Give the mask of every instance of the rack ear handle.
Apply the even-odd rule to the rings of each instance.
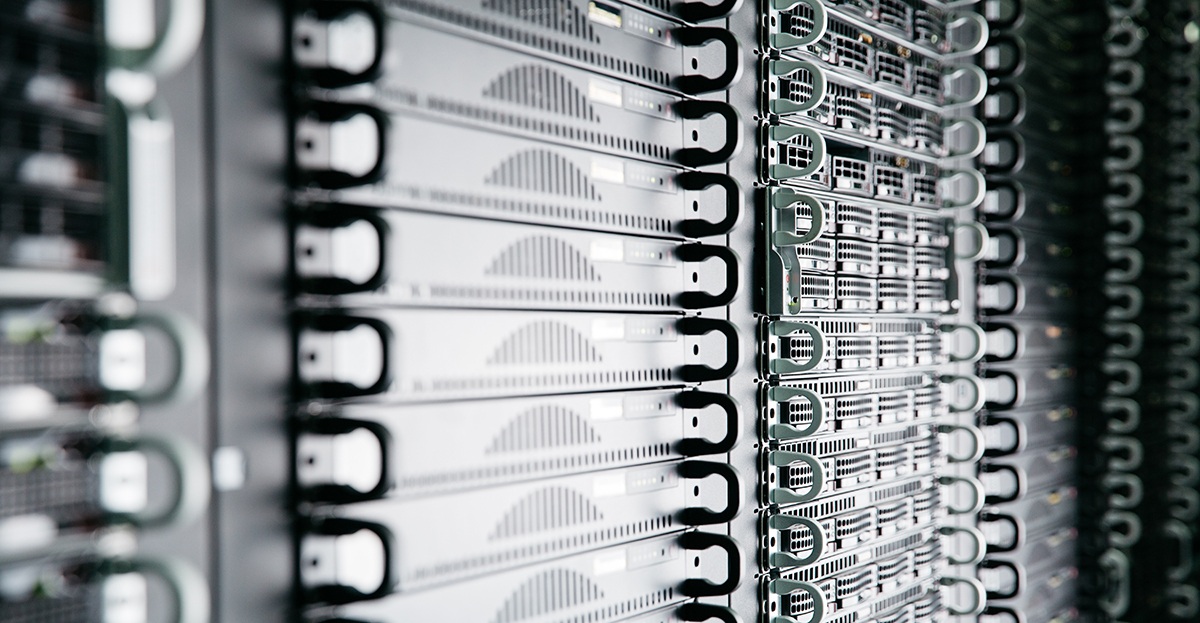
[[[768,389],[768,399],[780,402],[788,402],[798,398],[802,398],[808,401],[812,407],[813,419],[806,428],[800,429],[793,425],[787,424],[776,424],[771,426],[768,431],[768,435],[773,439],[786,440],[805,438],[819,431],[824,424],[824,404],[819,395],[809,389],[779,386]]]
[[[363,283],[356,283],[347,279],[336,277],[296,277],[295,289],[304,292],[333,295],[372,291],[381,288],[388,279],[388,250],[390,234],[390,228],[387,222],[376,210],[354,206],[331,206],[316,210],[304,211],[297,211],[296,222],[327,229],[334,229],[347,226],[357,221],[364,221],[371,225],[377,233],[379,246],[379,266],[373,275]]]
[[[681,118],[687,120],[698,120],[713,115],[719,115],[725,119],[725,143],[719,150],[711,151],[696,147],[683,148],[675,152],[674,160],[687,167],[699,167],[725,163],[735,155],[741,146],[741,130],[740,117],[735,109],[727,103],[709,100],[681,100],[674,105],[674,111]]]
[[[769,592],[780,595],[788,595],[802,592],[807,594],[813,599],[813,611],[809,623],[819,623],[823,620],[825,611],[827,607],[826,598],[820,588],[808,582],[783,579],[770,580],[767,586]]]
[[[770,207],[774,209],[785,209],[797,204],[804,204],[810,208],[812,224],[807,233],[800,235],[791,232],[775,231],[771,241],[774,246],[791,246],[805,244],[812,242],[819,238],[823,232],[825,220],[824,208],[819,200],[807,194],[791,189],[779,187],[775,187],[769,190]]]
[[[1025,539],[1026,531],[1023,523],[1010,514],[986,512],[980,514],[979,521],[984,523],[1001,522],[1008,523],[1013,529],[1013,539],[1011,545],[999,545],[985,542],[987,553],[1006,553],[1014,551],[1020,547]]]
[[[966,584],[973,589],[974,598],[971,607],[967,608],[956,608],[952,606],[947,606],[947,611],[954,616],[969,616],[973,617],[983,612],[987,601],[987,592],[983,585],[979,580],[975,578],[951,576],[942,576],[938,582],[943,586],[950,586],[958,584]]]
[[[725,264],[725,289],[719,294],[691,291],[681,293],[678,298],[679,305],[686,309],[703,309],[728,305],[735,297],[738,290],[740,273],[737,255],[732,249],[722,246],[693,243],[682,245],[676,248],[676,255],[682,262],[700,262],[712,258],[720,259]]]
[[[380,319],[329,314],[317,314],[301,313],[294,316],[294,333],[295,349],[298,355],[299,336],[304,329],[312,329],[323,332],[334,332],[347,331],[360,326],[367,326],[376,331],[380,338],[382,350],[382,363],[379,379],[368,388],[361,388],[351,383],[332,381],[321,381],[301,384],[301,394],[327,398],[343,398],[364,396],[383,393],[391,383],[391,356],[393,336],[390,326]],[[297,370],[292,373],[295,378],[300,378]],[[297,355],[293,364],[298,367],[299,363]]]
[[[781,115],[787,115],[809,111],[815,109],[823,103],[828,94],[828,82],[823,70],[813,62],[802,60],[776,59],[767,61],[767,68],[771,75],[780,77],[790,75],[801,70],[807,70],[812,78],[812,88],[813,92],[809,99],[802,103],[797,103],[782,97],[770,99],[768,105],[770,112]]]
[[[770,564],[774,567],[784,568],[809,566],[819,560],[824,553],[827,538],[824,531],[816,521],[810,518],[782,514],[771,516],[768,521],[768,527],[775,530],[785,530],[801,526],[807,528],[813,537],[813,546],[808,556],[801,558],[793,554],[784,552],[771,553]]]
[[[679,223],[677,231],[688,238],[699,238],[722,235],[731,231],[740,219],[744,200],[740,186],[733,177],[725,174],[694,171],[685,171],[675,176],[675,184],[686,191],[701,191],[715,185],[723,188],[726,193],[726,214],[722,220],[715,223],[699,219],[686,219]]]
[[[1108,549],[1099,557],[1099,567],[1103,570],[1110,581],[1110,590],[1098,599],[1101,610],[1115,619],[1123,616],[1130,606],[1130,585],[1131,581],[1130,562],[1125,554],[1115,549]]]
[[[1179,564],[1166,567],[1167,578],[1175,582],[1183,582],[1190,575],[1193,568],[1193,558],[1192,535],[1186,524],[1177,519],[1167,519],[1160,528],[1163,534],[1178,541],[1179,547]]]
[[[686,507],[680,513],[679,517],[682,524],[694,526],[727,523],[736,517],[740,509],[741,494],[740,479],[735,469],[728,464],[706,461],[692,460],[680,463],[677,468],[677,474],[686,479],[699,479],[711,476],[719,476],[726,481],[727,498],[725,510],[715,511],[698,507]]]
[[[809,34],[799,37],[784,33],[778,33],[771,35],[770,42],[771,47],[780,50],[784,50],[807,46],[821,40],[827,31],[828,25],[828,15],[824,5],[820,0],[770,0],[770,8],[776,11],[788,11],[801,4],[808,6],[812,13],[813,29]]]
[[[950,536],[956,534],[965,534],[969,535],[974,543],[974,551],[970,556],[963,558],[958,558],[947,555],[947,561],[955,565],[973,565],[982,561],[987,551],[987,544],[984,536],[980,530],[974,527],[967,526],[947,525],[939,528],[939,533],[944,536]]]
[[[1010,561],[994,560],[989,559],[981,562],[978,567],[985,569],[993,569],[1004,568],[1010,570],[1013,574],[1014,578],[1013,587],[1010,591],[1006,592],[987,591],[987,597],[990,599],[1011,599],[1022,593],[1024,569],[1016,563]]]
[[[794,126],[773,125],[763,128],[766,135],[764,142],[771,141],[783,142],[802,135],[811,142],[812,156],[810,162],[802,168],[798,168],[783,164],[770,164],[767,168],[767,173],[771,179],[782,180],[807,177],[821,170],[825,165],[825,159],[828,152],[827,144],[822,134],[813,128]]]
[[[941,424],[937,426],[937,432],[949,435],[957,431],[962,431],[967,433],[972,441],[972,448],[971,452],[964,456],[956,456],[947,454],[947,460],[951,463],[974,463],[984,456],[986,442],[985,442],[982,431],[976,426],[967,424]]]
[[[682,409],[702,409],[709,406],[718,406],[725,412],[726,435],[720,440],[715,442],[700,438],[685,438],[676,443],[676,451],[684,456],[693,456],[723,454],[731,450],[737,443],[740,431],[740,412],[737,402],[731,397],[724,394],[692,390],[680,393],[676,397],[676,402]]]
[[[1012,475],[1016,483],[1016,490],[1010,495],[987,494],[984,499],[985,503],[990,504],[1000,504],[1012,502],[1021,498],[1025,493],[1027,489],[1027,479],[1022,471],[1016,467],[1002,464],[989,464],[980,466],[980,472],[985,473],[991,473],[1006,472]]]
[[[108,330],[145,327],[158,329],[170,337],[174,347],[174,375],[170,383],[160,390],[116,392],[117,397],[130,399],[143,404],[177,403],[187,400],[199,394],[206,385],[210,370],[210,352],[207,338],[203,330],[191,319],[181,314],[166,311],[147,314],[138,314],[128,318],[108,318],[103,323],[103,329]]]
[[[775,467],[787,467],[796,463],[803,463],[809,466],[812,473],[812,483],[808,491],[801,495],[789,489],[780,487],[771,489],[769,493],[769,502],[776,504],[790,504],[808,502],[820,496],[823,492],[826,476],[824,467],[818,459],[808,454],[782,451],[773,451],[768,454],[768,462]]]
[[[684,382],[693,383],[722,380],[729,378],[737,368],[739,360],[739,343],[736,327],[728,321],[713,318],[693,317],[685,317],[676,322],[677,331],[684,335],[696,336],[718,331],[723,334],[726,340],[726,361],[719,369],[700,364],[687,364],[681,367],[678,372],[679,376]]]
[[[938,478],[938,483],[943,486],[946,486],[960,482],[967,484],[971,489],[975,499],[971,505],[961,508],[947,507],[948,512],[953,515],[966,514],[976,514],[981,510],[985,502],[985,493],[982,483],[976,478],[964,476],[942,476]]]
[[[725,66],[721,75],[715,78],[694,74],[677,76],[673,82],[676,89],[688,95],[692,95],[727,90],[742,74],[742,57],[740,43],[732,32],[723,28],[709,27],[683,27],[673,30],[672,36],[678,44],[688,47],[697,47],[713,41],[721,42],[725,50]]]
[[[109,513],[106,518],[110,523],[129,523],[141,528],[151,528],[184,523],[201,515],[207,506],[211,492],[211,484],[207,461],[197,448],[181,440],[162,437],[139,437],[130,439],[116,438],[107,438],[99,446],[102,453],[129,452],[154,452],[167,459],[172,465],[171,483],[174,489],[174,498],[165,510],[155,514],[143,513]]]
[[[991,457],[1001,457],[1011,455],[1019,451],[1028,436],[1027,428],[1023,422],[1018,419],[988,414],[984,425],[989,427],[994,426],[1006,425],[1012,427],[1016,434],[1016,443],[1010,447],[1004,448],[985,448],[982,456]]]
[[[327,22],[332,22],[351,13],[358,12],[366,14],[374,26],[374,36],[375,54],[370,64],[360,72],[354,73],[332,67],[301,67],[300,71],[322,87],[333,88],[368,82],[378,77],[381,72],[385,46],[386,19],[379,7],[370,2],[349,1],[343,0],[334,2],[325,1],[317,2],[309,7],[303,7],[301,12],[311,10],[316,14],[317,18]],[[293,27],[293,35],[299,35],[298,28]]]
[[[742,623],[742,619],[733,610],[728,607],[705,603],[695,602],[688,602],[681,605],[676,609],[675,614],[681,621],[692,622],[703,622],[716,619],[722,623]]]
[[[342,484],[324,484],[304,488],[301,495],[305,500],[342,504],[372,500],[381,498],[391,489],[392,483],[391,450],[392,442],[391,434],[385,426],[377,422],[334,417],[319,417],[301,420],[298,426],[300,432],[331,436],[348,434],[356,430],[367,430],[377,439],[381,448],[381,462],[380,477],[376,485],[366,492],[360,491],[351,486]]]
[[[1128,548],[1134,546],[1140,539],[1143,531],[1142,522],[1137,514],[1129,511],[1112,509],[1105,512],[1101,520],[1101,527],[1107,534],[1110,547]],[[1127,529],[1122,531],[1117,528],[1123,525]]]
[[[295,161],[299,158],[300,150],[293,149],[293,161],[297,174],[302,182],[315,184],[320,187],[328,189],[338,189],[364,185],[376,182],[383,178],[388,151],[390,120],[386,114],[377,108],[364,105],[313,101],[306,104],[293,125],[293,140],[297,140],[296,134],[308,116],[315,116],[318,122],[331,125],[337,122],[346,121],[360,114],[368,115],[375,124],[378,149],[377,158],[371,169],[361,175],[330,169],[306,169]]]
[[[380,524],[347,518],[328,518],[317,523],[309,525],[305,533],[326,536],[346,536],[365,530],[375,534],[381,542],[384,556],[384,576],[378,588],[370,593],[364,593],[354,588],[340,585],[325,585],[309,588],[304,591],[304,599],[310,603],[320,603],[339,605],[359,601],[378,599],[392,592],[396,581],[394,539],[390,530]]]
[[[775,321],[770,323],[770,334],[779,337],[801,332],[808,334],[813,341],[813,352],[809,360],[801,365],[785,359],[774,359],[770,361],[770,372],[777,374],[789,374],[807,372],[817,367],[825,360],[826,342],[824,335],[819,328],[812,324],[803,322],[783,321]]]
[[[981,614],[987,616],[1008,616],[1012,623],[1028,623],[1025,613],[1021,610],[1016,610],[1006,607],[987,605]],[[349,622],[352,623],[359,623],[357,622]],[[335,623],[341,623],[340,621]]]
[[[103,576],[123,575],[128,573],[149,574],[162,578],[165,582],[174,602],[171,609],[171,620],[175,623],[209,623],[211,603],[211,596],[208,585],[203,575],[188,563],[172,558],[148,558],[137,557],[129,559],[105,560],[97,565],[96,572]]]
[[[678,589],[682,595],[693,598],[730,595],[737,588],[741,581],[742,559],[739,547],[733,539],[725,535],[696,531],[688,531],[679,536],[679,546],[686,550],[701,550],[715,547],[723,549],[727,555],[727,579],[719,584],[704,579],[694,578],[684,580]]]

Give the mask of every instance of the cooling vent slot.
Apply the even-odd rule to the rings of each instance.
[[[522,65],[509,70],[493,80],[483,92],[483,96],[549,112],[595,122],[600,121],[584,93],[567,78],[549,68],[539,65]]]
[[[593,363],[602,361],[602,357],[588,339],[571,327],[554,321],[540,321],[525,326],[514,333],[501,344],[487,361],[488,365],[503,365],[569,363]]]
[[[586,12],[581,10],[570,0],[484,0],[481,7],[530,23],[598,44],[599,40],[588,20]]]
[[[549,236],[533,236],[521,240],[507,247],[491,264],[484,272],[488,275],[497,276],[598,282],[600,278],[584,253],[561,239]]]
[[[574,490],[563,487],[549,487],[537,491],[523,498],[508,511],[489,536],[489,540],[512,538],[549,530],[553,530],[600,520],[604,516],[591,502],[587,497]]]
[[[512,156],[496,167],[484,181],[486,184],[589,200],[598,201],[602,198],[592,184],[588,176],[570,161],[552,152],[544,150],[528,150]]]
[[[575,571],[567,569],[553,569],[544,572],[523,583],[517,590],[513,592],[493,618],[491,623],[513,623],[602,598],[604,594],[591,580]]]
[[[499,432],[484,453],[490,454],[525,451],[556,447],[584,445],[600,442],[601,438],[589,424],[577,413],[569,409],[555,405],[539,405],[521,413]]]

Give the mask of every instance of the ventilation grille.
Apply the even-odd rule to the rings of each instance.
[[[497,12],[571,36],[598,44],[599,40],[588,20],[586,13],[577,7],[569,0],[484,0],[482,8]]]
[[[535,492],[525,497],[510,509],[489,536],[490,540],[510,538],[601,520],[603,515],[588,498],[574,490],[563,487],[549,487]]]
[[[487,454],[517,452],[547,448],[590,444],[599,442],[601,438],[589,424],[577,413],[572,410],[556,405],[539,405],[522,413],[512,420],[494,439],[486,451]]]
[[[593,282],[600,281],[600,277],[585,255],[569,243],[553,236],[532,236],[512,244],[499,255],[485,271],[486,275]]]
[[[553,321],[540,321],[525,326],[514,333],[501,344],[487,361],[488,365],[504,365],[566,363],[591,363],[603,361],[601,356],[591,342],[572,327]]]
[[[483,96],[549,112],[596,122],[600,121],[584,93],[567,78],[549,68],[539,65],[524,65],[510,69],[492,81],[483,92]]]
[[[492,171],[490,175],[484,180],[486,184],[556,195],[598,201],[602,199],[587,175],[570,161],[553,152],[545,150],[528,150],[511,156]]]
[[[0,472],[0,517],[10,517],[32,514],[47,514],[60,523],[73,522],[98,512],[99,474],[80,465],[75,465],[70,469],[56,469],[38,468],[23,473],[6,470]]]
[[[525,582],[509,597],[493,619],[491,623],[513,623],[592,601],[603,597],[603,592],[586,577],[572,570],[566,569],[553,569],[542,573]]]

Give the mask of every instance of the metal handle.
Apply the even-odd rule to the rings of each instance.
[[[967,526],[948,525],[940,528],[939,533],[944,536],[949,536],[957,534],[967,534],[974,543],[974,551],[970,556],[963,558],[959,558],[947,555],[947,561],[954,565],[974,565],[982,561],[987,551],[987,544],[983,534],[978,528]]]
[[[769,501],[778,504],[793,504],[811,501],[821,495],[824,488],[826,476],[824,468],[818,459],[808,454],[793,452],[774,451],[768,453],[768,462],[775,467],[787,467],[797,463],[804,463],[810,467],[812,474],[812,484],[808,492],[801,494],[786,488],[772,488],[769,493]]]
[[[974,578],[951,576],[944,576],[939,579],[939,583],[943,586],[950,586],[958,584],[966,584],[971,587],[974,598],[973,602],[970,607],[964,608],[957,608],[953,606],[947,606],[947,611],[956,616],[976,616],[983,612],[987,599],[986,590],[983,585],[978,579]]]
[[[808,71],[812,78],[812,95],[804,103],[797,103],[789,99],[779,98],[773,98],[768,101],[768,108],[770,112],[781,115],[788,115],[810,111],[820,106],[824,101],[828,93],[828,84],[823,70],[811,61],[790,60],[768,60],[768,70],[771,75],[779,77],[788,76],[803,70]]]
[[[725,394],[697,391],[687,391],[676,395],[676,402],[682,409],[702,409],[709,406],[718,406],[724,411],[726,432],[724,438],[715,442],[700,438],[686,438],[679,441],[675,447],[677,452],[684,456],[716,455],[728,452],[737,444],[740,430],[740,412],[737,402],[731,397]]]
[[[944,87],[947,92],[946,103],[952,106],[974,106],[982,102],[986,96],[988,87],[988,77],[984,70],[974,65],[965,65],[956,68],[945,77]],[[974,80],[975,88],[967,98],[952,97],[952,85],[968,76]]]
[[[955,456],[947,453],[947,460],[952,463],[974,463],[983,457],[986,448],[982,431],[978,428],[972,425],[962,424],[942,424],[937,427],[937,432],[948,434],[958,431],[966,431],[972,440],[973,446],[971,452],[964,456]]]
[[[982,122],[972,117],[954,119],[944,130],[944,134],[948,135],[957,131],[962,128],[968,128],[974,132],[975,140],[967,150],[951,152],[947,154],[947,158],[973,158],[981,154],[985,148],[987,143],[987,130]]]
[[[382,364],[378,380],[367,388],[361,388],[352,383],[335,381],[322,381],[298,384],[297,390],[303,396],[329,398],[348,398],[383,393],[391,383],[391,369],[392,331],[387,323],[379,319],[325,314],[302,313],[293,315],[293,349],[295,353],[293,364],[296,368],[293,372],[293,378],[299,378],[299,339],[305,328],[323,332],[336,332],[347,331],[360,326],[366,326],[376,331],[380,338],[382,353]]]
[[[783,579],[774,579],[767,584],[769,592],[779,595],[789,595],[803,592],[808,594],[813,599],[813,610],[812,615],[808,623],[821,623],[827,608],[826,599],[820,588],[810,583]],[[787,617],[777,617],[777,619],[784,619]],[[771,621],[774,623],[776,619]]]
[[[771,164],[768,168],[769,175],[772,179],[783,180],[806,177],[815,173],[823,167],[827,151],[827,146],[823,137],[817,130],[805,127],[783,126],[774,125],[767,127],[766,131],[770,141],[783,142],[799,136],[806,136],[812,144],[812,157],[808,165],[802,168],[798,168],[782,164]]]
[[[1130,585],[1131,581],[1130,562],[1125,554],[1116,549],[1108,549],[1100,556],[1099,565],[1108,577],[1110,590],[1103,591],[1098,601],[1101,608],[1104,612],[1115,619],[1124,615],[1130,604]]]
[[[772,244],[776,247],[801,245],[815,241],[822,235],[825,221],[824,209],[820,201],[812,196],[791,189],[775,187],[768,190],[770,206],[775,209],[786,209],[799,204],[804,204],[810,208],[812,224],[805,234],[801,235],[785,231],[777,231],[772,234]]]
[[[819,395],[809,389],[777,386],[768,389],[768,398],[773,401],[788,402],[798,399],[806,399],[811,406],[813,415],[812,421],[806,428],[801,429],[789,424],[774,424],[768,429],[768,434],[771,438],[781,440],[789,440],[807,437],[819,431],[824,426],[824,404]]]
[[[1026,534],[1026,530],[1022,521],[1011,515],[999,513],[993,513],[985,512],[980,514],[979,523],[1005,522],[1012,526],[1013,534],[1012,544],[1004,545],[989,543],[985,543],[987,553],[1005,553],[1014,551],[1020,547],[1024,542]]]
[[[679,294],[678,304],[685,309],[700,309],[727,306],[735,297],[738,290],[740,273],[737,255],[731,248],[721,246],[693,243],[682,245],[676,248],[676,255],[682,262],[700,262],[712,258],[720,259],[725,264],[725,289],[719,294],[711,294],[704,292],[690,291]]]
[[[712,5],[697,1],[677,3],[672,7],[675,15],[685,21],[695,23],[718,19],[731,14],[740,8],[742,0],[724,0]]]
[[[974,194],[966,202],[950,202],[943,197],[942,208],[950,210],[965,209],[975,209],[986,199],[987,183],[982,173],[975,169],[964,169],[952,172],[943,176],[940,181],[949,184],[952,180],[963,177],[969,178],[974,185]]]
[[[701,550],[716,547],[724,550],[727,555],[727,579],[720,583],[714,583],[706,579],[692,578],[683,581],[678,589],[681,594],[692,598],[730,595],[740,583],[742,568],[741,552],[736,542],[728,536],[700,531],[689,531],[679,536],[679,545],[686,550]]]
[[[976,514],[984,506],[985,494],[982,483],[977,478],[962,476],[942,476],[938,478],[939,485],[946,486],[958,483],[965,483],[972,491],[974,499],[972,503],[968,507],[957,508],[947,505],[946,507],[949,513],[953,515],[964,514]]]
[[[672,37],[678,44],[689,47],[697,47],[713,41],[721,42],[725,51],[725,66],[722,74],[715,78],[695,74],[677,76],[673,82],[675,88],[686,94],[693,95],[725,90],[738,80],[742,72],[742,57],[740,44],[733,33],[723,28],[695,27],[684,27],[672,30]]]
[[[983,386],[981,379],[973,375],[942,375],[939,380],[943,383],[951,383],[959,381],[965,381],[973,388],[974,394],[973,402],[967,407],[961,407],[952,403],[948,407],[950,412],[955,413],[972,413],[981,410],[986,402],[986,392]]]
[[[1024,496],[1028,487],[1028,478],[1025,472],[1018,467],[1009,465],[999,464],[987,464],[980,467],[980,473],[989,473],[1006,472],[1011,474],[1016,483],[1016,489],[1010,495],[990,494],[986,494],[984,500],[986,504],[1002,504],[1016,501]]]
[[[812,13],[813,30],[803,37],[799,37],[784,33],[775,33],[770,36],[770,46],[781,51],[806,46],[821,40],[824,36],[828,27],[828,14],[821,0],[770,0],[770,8],[776,11],[788,11],[801,4],[809,7]]]
[[[699,167],[724,163],[733,157],[741,147],[741,126],[740,117],[733,107],[723,102],[708,100],[681,100],[674,105],[674,110],[681,119],[696,120],[717,114],[725,119],[725,144],[719,149],[714,151],[692,147],[680,149],[673,156],[678,163],[688,167]]]
[[[171,482],[174,489],[174,499],[162,512],[154,514],[146,513],[108,513],[105,520],[109,523],[127,523],[143,528],[152,528],[185,523],[199,517],[207,507],[211,491],[211,483],[206,458],[193,446],[180,440],[161,437],[140,437],[131,439],[107,438],[99,445],[102,453],[129,452],[154,452],[166,458],[172,465]]]
[[[727,497],[725,510],[713,511],[706,508],[694,507],[685,508],[679,513],[680,520],[683,524],[692,526],[717,524],[729,522],[737,516],[740,508],[741,494],[740,481],[736,471],[730,464],[705,461],[684,461],[677,466],[677,473],[684,479],[699,479],[711,476],[719,476],[725,480]]]
[[[1193,549],[1192,545],[1193,539],[1191,531],[1186,524],[1176,519],[1169,519],[1163,523],[1161,530],[1164,535],[1174,539],[1178,542],[1179,560],[1179,565],[1167,565],[1166,574],[1169,579],[1175,582],[1183,582],[1191,573],[1193,569]]]
[[[358,520],[343,518],[326,518],[305,527],[305,533],[326,536],[341,536],[350,535],[365,530],[375,534],[381,542],[384,556],[384,573],[379,587],[367,594],[352,587],[342,585],[332,584],[306,588],[303,597],[308,603],[319,603],[338,605],[359,601],[378,599],[392,592],[396,582],[394,539],[390,530],[379,524]]]
[[[332,417],[303,419],[296,424],[298,432],[329,436],[343,435],[358,430],[366,430],[376,438],[381,447],[381,462],[379,478],[376,485],[367,491],[363,492],[349,485],[339,484],[323,484],[303,488],[301,495],[305,500],[342,504],[378,499],[384,497],[392,485],[392,472],[391,459],[392,437],[385,426],[377,422]]]
[[[814,325],[808,323],[787,321],[775,321],[770,323],[770,334],[778,337],[802,332],[808,334],[813,342],[813,353],[808,362],[800,364],[788,359],[774,359],[769,362],[770,372],[777,374],[792,374],[810,371],[820,365],[824,360],[827,346],[823,333]]]
[[[390,228],[387,222],[376,210],[354,206],[343,205],[331,206],[310,210],[298,210],[294,212],[296,222],[327,229],[334,229],[344,227],[361,220],[371,225],[377,233],[379,246],[379,267],[365,282],[359,283],[341,277],[294,277],[294,286],[298,291],[319,294],[334,295],[373,291],[382,287],[388,278],[388,264],[387,260],[390,234]]]
[[[823,556],[827,537],[819,523],[812,519],[798,516],[777,514],[772,516],[768,519],[768,527],[775,530],[788,530],[800,526],[806,527],[813,536],[813,544],[809,555],[803,558],[787,552],[773,552],[770,557],[770,563],[773,567],[784,568],[808,566],[816,562]]]
[[[185,315],[165,311],[151,314],[140,314],[127,318],[106,318],[102,327],[107,330],[147,327],[162,331],[173,343],[174,376],[166,386],[158,390],[115,392],[109,398],[113,400],[130,399],[143,404],[177,403],[187,401],[201,393],[207,384],[210,368],[210,355],[207,337],[199,326]]]
[[[726,361],[719,369],[700,364],[686,364],[679,369],[678,375],[684,382],[695,383],[728,379],[735,372],[739,361],[739,344],[736,327],[727,321],[718,319],[697,317],[686,317],[677,321],[676,328],[682,335],[696,336],[718,331],[723,334],[726,340]]]
[[[989,40],[989,25],[987,21],[981,14],[972,12],[954,14],[952,20],[946,24],[947,34],[951,30],[969,22],[974,23],[978,32],[978,38],[969,46],[959,49],[952,49],[948,55],[955,57],[975,56],[985,48]]]
[[[675,179],[676,185],[686,191],[701,191],[715,185],[721,186],[726,191],[726,215],[721,221],[714,223],[698,219],[686,219],[679,223],[677,231],[688,238],[698,238],[722,235],[732,230],[740,218],[742,212],[743,200],[741,189],[735,179],[728,175],[716,173],[689,171],[678,173]]]
[[[951,333],[960,330],[967,330],[975,339],[975,346],[971,354],[967,356],[959,356],[951,354],[950,361],[955,362],[968,362],[973,363],[978,361],[984,356],[987,346],[987,336],[983,329],[977,325],[972,323],[962,324],[950,323],[940,324],[940,330],[944,333]]]
[[[1014,598],[1022,593],[1022,588],[1028,579],[1023,565],[1010,561],[989,559],[980,563],[979,567],[983,569],[995,569],[1002,568],[1010,570],[1013,576],[1013,585],[1011,589],[1003,592],[999,591],[986,591],[985,593],[987,598],[1001,600]]]
[[[384,112],[366,105],[320,102],[311,101],[303,106],[293,132],[293,140],[297,142],[305,141],[295,133],[307,118],[313,118],[318,122],[331,125],[335,123],[348,120],[360,114],[366,115],[372,119],[376,128],[376,138],[378,142],[377,159],[369,170],[360,175],[328,168],[313,168],[307,169],[297,161],[294,168],[301,184],[314,184],[325,189],[338,189],[369,184],[381,180],[384,175],[388,149],[390,120]],[[292,148],[293,161],[302,151]]]
[[[297,65],[298,72],[322,87],[335,88],[372,81],[380,75],[385,49],[386,19],[381,10],[374,3],[349,0],[341,0],[334,2],[318,2],[305,6],[305,11],[310,12],[318,19],[325,22],[333,22],[345,16],[355,13],[366,14],[373,24],[375,53],[370,64],[358,72],[351,72],[334,67],[305,67]],[[294,27],[293,32],[294,36],[299,34]]]

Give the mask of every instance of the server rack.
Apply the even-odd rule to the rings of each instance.
[[[1197,6],[1194,1],[768,0],[758,3],[645,0],[352,0],[196,2],[10,0],[0,8],[0,491],[0,619],[25,621],[262,620],[367,623],[386,621],[749,621],[803,623],[1193,620],[1200,603],[1192,560],[1197,508],[1195,272]]]

